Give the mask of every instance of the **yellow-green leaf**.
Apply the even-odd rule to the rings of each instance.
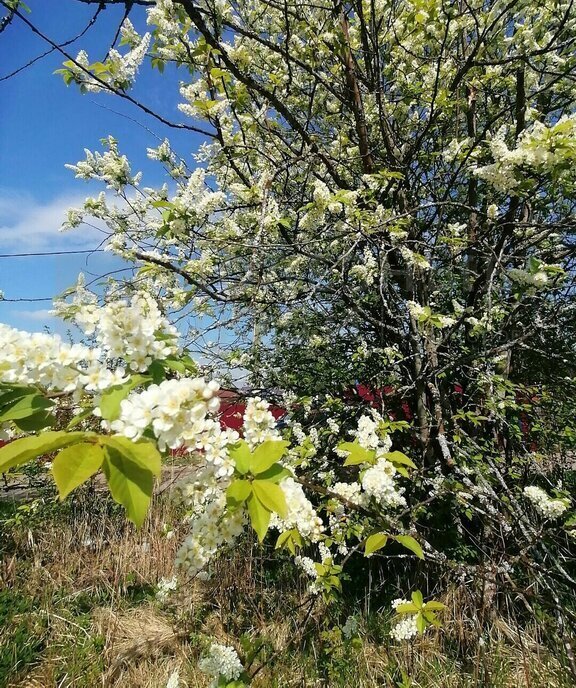
[[[243,440],[239,440],[230,448],[229,453],[230,457],[234,460],[237,471],[243,475],[249,472],[252,456],[247,443]]]
[[[121,436],[116,435],[114,436],[100,436],[101,442],[125,455],[129,460],[138,465],[143,469],[148,471],[154,475],[159,475],[161,471],[161,456],[155,444],[149,441],[142,439],[136,442]]]
[[[446,607],[443,603],[436,601],[429,601],[424,605],[424,609],[427,611],[440,611],[445,609]]]
[[[259,538],[260,542],[262,542],[267,532],[271,516],[271,512],[261,504],[261,502],[252,494],[247,501],[248,510],[252,526]]]
[[[421,547],[414,537],[406,535],[399,535],[394,538],[402,545],[413,552],[415,555],[421,559],[424,559],[423,551]]]
[[[278,485],[268,481],[260,480],[255,480],[251,483],[254,494],[258,499],[267,509],[276,513],[285,519],[287,512],[287,506],[285,496],[283,491]]]
[[[357,465],[365,463],[373,463],[375,458],[375,450],[369,450],[363,447],[356,441],[352,442],[345,442],[338,445],[338,449],[344,451],[349,452],[349,454],[346,458],[344,464],[346,466],[353,465]]]
[[[368,537],[365,544],[365,555],[369,555],[382,548],[386,545],[388,538],[387,534],[381,533],[377,533]]]
[[[417,590],[412,593],[411,597],[412,601],[419,609],[423,607],[423,596],[421,591]]]
[[[94,475],[100,468],[104,459],[104,453],[101,445],[97,444],[80,443],[61,450],[52,462],[52,472],[59,492],[60,500],[64,499],[70,492]]]
[[[121,402],[128,396],[130,392],[149,378],[142,375],[135,375],[127,382],[120,385],[116,385],[104,391],[101,396],[99,406],[101,413],[101,417],[105,420],[111,421],[117,419],[120,413]]]
[[[411,613],[409,614],[415,613],[419,611],[419,608],[413,603],[410,602],[406,603],[402,603],[396,606],[395,611],[399,614],[406,614]]]
[[[422,634],[425,630],[427,624],[423,614],[419,613],[416,618],[416,626],[419,633]]]
[[[384,454],[384,458],[391,462],[395,464],[401,464],[409,466],[411,468],[415,469],[417,468],[413,461],[403,453],[399,451],[395,451]]]
[[[68,433],[64,431],[49,431],[36,435],[17,439],[0,448],[0,474],[11,468],[19,465],[39,456],[50,453],[62,448],[85,441],[92,437],[96,437],[96,433],[84,432]]]
[[[144,468],[138,463],[133,461],[127,456],[113,446],[108,444],[105,448],[105,458],[103,464],[103,469],[106,476],[112,497],[125,508],[129,519],[138,527],[143,523],[151,500],[153,487],[153,475],[151,471]]]
[[[243,480],[239,479],[232,482],[228,487],[226,491],[227,502],[229,506],[236,508],[246,501],[252,492],[251,483],[247,480]]]
[[[289,443],[285,441],[281,441],[267,440],[258,446],[254,451],[251,457],[250,466],[250,471],[255,475],[262,473],[272,467],[284,454]]]

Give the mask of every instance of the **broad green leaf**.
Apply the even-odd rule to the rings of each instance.
[[[161,473],[161,456],[155,444],[152,442],[142,439],[135,443],[126,437],[116,436],[100,436],[102,443],[119,451],[135,464],[157,476]]]
[[[375,450],[368,450],[363,447],[356,441],[353,442],[345,442],[338,445],[338,449],[349,452],[349,454],[345,460],[344,465],[346,466],[353,465],[357,465],[365,463],[373,463],[375,458]]]
[[[284,454],[289,443],[285,441],[281,441],[267,440],[256,448],[252,455],[250,465],[250,471],[255,475],[262,473],[272,467]]]
[[[116,420],[119,416],[121,403],[129,394],[133,389],[148,379],[145,375],[135,375],[130,380],[123,384],[114,386],[106,390],[102,393],[99,405],[102,418],[109,421]]]
[[[423,604],[423,596],[421,592],[422,591],[417,590],[412,593],[411,598],[413,602],[419,609],[422,608]]]
[[[247,444],[244,440],[239,440],[230,448],[229,453],[230,457],[234,460],[237,471],[243,475],[249,472],[252,455]]]
[[[399,614],[415,613],[419,611],[419,607],[409,601],[408,603],[404,603],[400,604],[396,607],[395,611]]]
[[[264,480],[270,482],[278,483],[285,478],[293,476],[292,472],[278,463],[272,466],[267,470],[263,472],[258,474],[258,480]]]
[[[295,545],[293,535],[293,530],[288,530],[281,533],[275,545],[275,549],[281,548],[285,546],[292,554],[295,554]]]
[[[2,411],[4,406],[7,406],[16,400],[29,395],[37,394],[38,390],[33,387],[18,385],[13,386],[9,385],[0,385],[0,414]]]
[[[13,421],[19,429],[25,432],[33,432],[41,430],[55,424],[57,420],[54,415],[44,410],[42,410],[24,418]]]
[[[437,601],[429,601],[431,602],[427,602],[424,606],[425,611],[438,611],[443,610],[447,607],[442,603]]]
[[[262,480],[255,480],[251,483],[254,494],[261,503],[268,509],[278,514],[285,519],[287,512],[287,506],[285,496],[283,491],[278,485],[268,481]]]
[[[129,519],[138,527],[144,522],[152,495],[153,485],[153,475],[151,471],[143,468],[140,464],[135,462],[112,445],[107,445],[105,449],[105,458],[102,465],[113,498],[125,508]]]
[[[388,538],[387,534],[381,533],[377,533],[368,537],[365,544],[365,555],[369,555],[382,548],[386,545]]]
[[[424,614],[419,613],[416,618],[416,626],[419,633],[421,634],[425,631],[426,627],[426,621],[423,615]]]
[[[36,393],[22,397],[9,404],[7,409],[3,407],[0,413],[0,422],[13,420],[17,420],[28,417],[36,413],[53,407],[53,402]]]
[[[17,439],[0,448],[0,474],[11,468],[19,465],[39,456],[51,453],[59,449],[79,443],[96,437],[96,433],[84,432],[68,433],[64,431],[49,431],[36,435]]]
[[[399,451],[395,451],[384,454],[384,458],[391,462],[395,464],[403,464],[415,469],[417,468],[411,459],[401,452]]]
[[[252,487],[250,481],[240,479],[232,482],[228,487],[226,491],[227,502],[229,506],[236,508],[246,501],[252,492]]]
[[[104,452],[102,446],[98,444],[80,443],[61,450],[52,462],[52,471],[61,501],[73,490],[94,475],[100,468],[104,459]]]
[[[270,520],[271,512],[261,504],[259,500],[252,494],[247,501],[248,510],[252,526],[256,532],[261,543],[262,542],[267,532]]]
[[[417,555],[420,559],[424,559],[423,551],[421,547],[414,537],[406,535],[399,535],[394,537],[399,543]]]

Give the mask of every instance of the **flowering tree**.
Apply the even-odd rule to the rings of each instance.
[[[183,490],[195,518],[177,560],[193,575],[203,571],[213,554],[250,524],[262,540],[270,528],[279,533],[277,542],[312,579],[312,590],[329,595],[340,587],[341,567],[357,549],[369,557],[393,539],[423,557],[414,527],[424,525],[423,504],[439,499],[446,519],[462,532],[462,517],[504,552],[504,578],[525,547],[541,562],[558,543],[571,531],[569,495],[559,485],[552,498],[542,487],[510,485],[510,466],[528,448],[518,423],[554,391],[562,396],[563,416],[574,394],[574,209],[576,126],[574,82],[576,22],[571,2],[537,3],[519,0],[456,4],[430,0],[312,4],[273,0],[242,3],[183,0],[103,1],[127,6],[118,41],[103,58],[65,53],[61,76],[84,91],[115,93],[170,126],[202,134],[205,140],[191,160],[183,160],[167,139],[147,154],[165,168],[168,182],[161,189],[144,187],[113,136],[71,168],[79,179],[100,180],[109,190],[70,211],[65,227],[74,229],[88,216],[103,221],[109,230],[108,248],[139,267],[132,282],[114,286],[103,311],[83,288],[60,310],[96,336],[100,350],[77,349],[48,338],[43,362],[33,339],[6,329],[2,360],[7,408],[1,419],[25,432],[52,425],[53,398],[83,407],[75,426],[94,410],[101,419],[102,433],[67,428],[17,440],[4,449],[3,469],[42,452],[60,450],[52,468],[62,495],[103,466],[111,491],[137,523],[142,520],[162,450],[185,446],[198,464],[198,477]],[[198,368],[179,346],[169,318],[187,315],[229,329],[233,347],[201,352],[205,372],[242,366],[254,388],[281,388],[293,415],[282,434],[262,398],[249,399],[242,438],[218,426],[216,384],[198,376]],[[179,106],[184,122],[168,122],[128,92],[144,62],[159,70],[181,68]],[[437,621],[419,595],[396,606],[405,619],[398,636]],[[372,409],[358,408],[352,392],[358,381],[372,389]],[[571,421],[565,422],[550,444],[553,451],[574,441]],[[138,33],[127,15],[143,5],[149,32]],[[241,671],[224,649],[213,652],[235,670],[214,673],[238,681]],[[556,520],[551,543],[543,539],[537,514]],[[562,585],[570,585],[571,574],[556,556],[554,571]],[[15,2],[1,2],[13,16],[30,23]],[[445,561],[447,556],[427,544],[430,558]],[[402,404],[415,421],[410,425],[399,418]],[[301,553],[306,545],[318,553],[316,562]],[[192,351],[199,332],[185,333]],[[419,466],[419,477],[409,483],[409,471]],[[539,570],[543,590],[552,589]],[[113,368],[119,356],[127,369]]]

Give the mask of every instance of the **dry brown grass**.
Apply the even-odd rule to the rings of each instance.
[[[375,688],[397,688],[401,668],[412,678],[414,688],[570,688],[571,684],[558,660],[551,656],[537,626],[520,629],[511,618],[495,617],[484,632],[485,645],[478,644],[480,610],[474,607],[473,598],[460,587],[443,598],[448,607],[444,628],[401,648],[390,645],[383,629],[378,643],[372,629],[363,628],[363,646],[353,653],[343,645],[331,647],[321,636],[326,608],[318,602],[307,624],[313,632],[303,641],[298,640],[298,629],[309,610],[304,583],[277,570],[271,573],[271,563],[253,543],[245,542],[232,557],[217,563],[212,580],[205,583],[185,582],[166,609],[154,602],[153,588],[161,577],[171,577],[175,552],[183,532],[168,540],[163,534],[165,524],[177,520],[174,506],[164,499],[157,501],[144,527],[138,532],[118,513],[109,514],[97,502],[80,505],[71,516],[18,532],[15,550],[1,563],[0,574],[3,585],[35,600],[36,606],[31,614],[42,628],[44,648],[37,658],[6,686],[22,688],[163,688],[174,669],[180,670],[183,688],[204,688],[210,681],[196,669],[202,643],[211,638],[230,643],[242,633],[267,639],[266,651],[275,661],[257,675],[253,688]],[[296,640],[287,653],[281,650]]]

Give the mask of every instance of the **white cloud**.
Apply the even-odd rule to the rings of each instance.
[[[6,191],[0,189],[0,252],[15,252],[96,248],[105,236],[101,231],[87,225],[82,225],[76,229],[63,232],[59,231],[69,208],[81,206],[85,199],[85,195],[64,194],[46,203],[39,203],[26,193]]]
[[[11,310],[10,312],[12,316],[26,320],[30,320],[39,322],[43,323],[56,318],[52,309],[45,309],[31,310]]]

